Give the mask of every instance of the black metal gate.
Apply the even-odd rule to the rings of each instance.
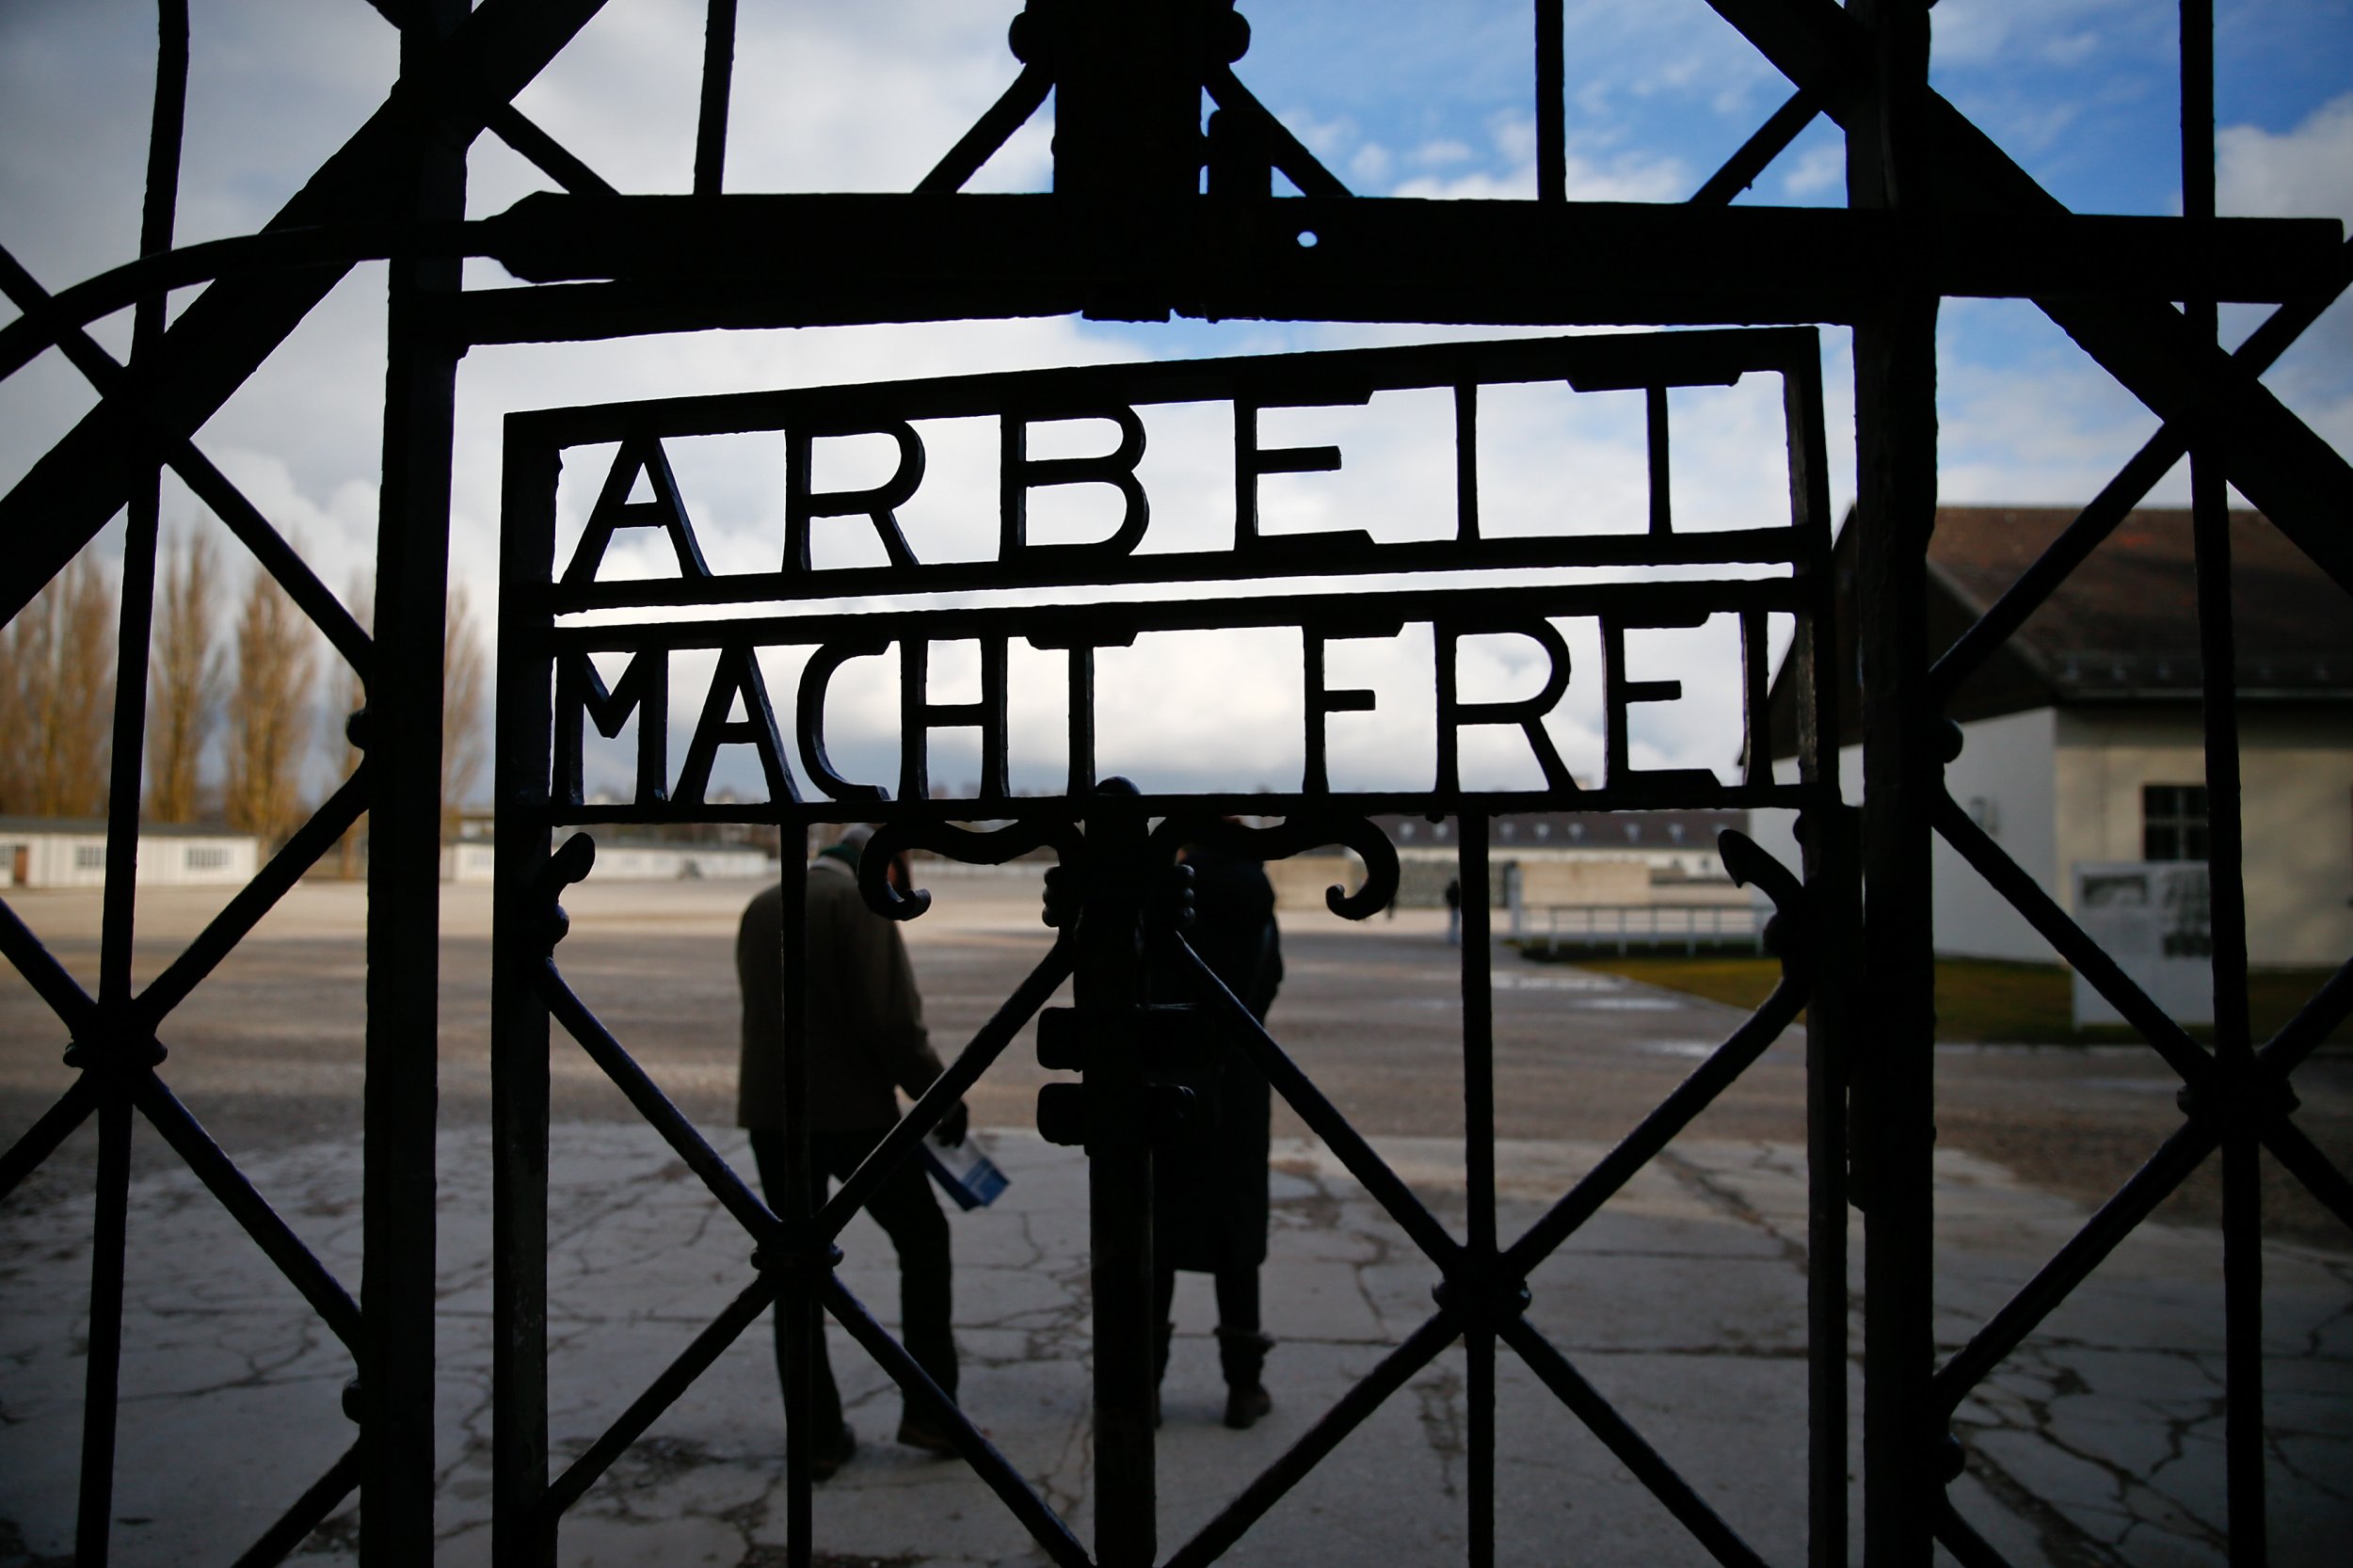
[[[1525,1317],[1528,1275],[1779,1035],[1851,946],[1856,895],[1819,681],[1803,697],[1804,780],[1773,783],[1764,702],[1769,621],[1785,617],[1804,668],[1828,628],[1832,590],[1816,337],[1789,330],[1530,341],[1000,376],[560,410],[509,420],[501,644],[498,1024],[499,1530],[513,1561],[549,1549],[562,1512],[774,1301],[797,1342],[824,1309],[955,1432],[963,1454],[1057,1561],[1158,1561],[1153,1454],[1151,1149],[1179,1108],[1166,1005],[1145,1006],[1144,967],[1154,959],[1186,975],[1203,1023],[1241,1038],[1257,1068],[1390,1214],[1438,1273],[1437,1312],[1171,1561],[1211,1561],[1376,1406],[1459,1337],[1471,1354],[1474,1558],[1492,1555],[1495,1344],[1508,1344],[1720,1558],[1757,1559]],[[1062,939],[821,1213],[771,1213],[568,988],[552,952],[566,927],[554,896],[588,872],[594,843],[576,834],[550,855],[552,828],[747,820],[783,827],[785,1016],[798,1017],[804,987],[799,849],[814,824],[853,818],[883,824],[862,864],[866,898],[897,920],[920,916],[928,897],[892,892],[882,871],[904,846],[990,864],[1050,847],[1047,918]],[[1785,805],[1807,813],[1809,887],[1738,834],[1725,834],[1725,865],[1773,896],[1785,978],[1768,1003],[1534,1227],[1508,1242],[1496,1234],[1488,818],[1574,804],[1592,808]],[[1077,1006],[1039,1032],[1041,1062],[1082,1076],[1040,1096],[1039,1130],[1090,1159],[1097,1538],[1094,1557],[841,1285],[833,1241],[865,1198],[1069,979]],[[1326,895],[1335,913],[1362,920],[1396,895],[1399,861],[1369,812],[1461,817],[1469,1236],[1444,1227],[1186,945],[1177,849],[1209,839],[1269,858],[1342,843],[1362,859],[1364,886]],[[600,1064],[747,1231],[754,1271],[741,1293],[598,1442],[551,1482],[545,1413],[548,1043],[551,1016]],[[1299,788],[1273,793],[1151,795],[1096,773],[1094,655],[1160,632],[1231,627],[1297,629],[1304,766]],[[1646,393],[1655,431],[1647,533],[1482,537],[1475,422],[1482,390],[1531,381]],[[1257,475],[1338,466],[1328,449],[1260,446],[1259,413],[1426,388],[1451,393],[1457,459],[1452,538],[1388,544],[1358,532],[1262,536],[1257,525]],[[1668,389],[1736,382],[1746,374],[1778,378],[1790,486],[1756,527],[1677,533],[1666,465]],[[1718,616],[1738,627],[1748,776],[1729,787],[1706,770],[1641,771],[1627,755],[1631,710],[1676,692],[1628,673],[1628,632],[1700,625]],[[1406,792],[1334,790],[1326,759],[1329,714],[1371,709],[1375,694],[1328,684],[1327,645],[1396,633],[1427,623],[1434,648],[1436,778]],[[1833,1002],[1812,1028],[1814,1499],[1844,1520],[1845,1206]],[[780,431],[790,453],[779,572],[714,574],[705,566],[664,443]],[[1237,510],[1226,548],[1146,553],[1141,407],[1207,401],[1231,406]],[[892,516],[925,469],[917,421],[982,417],[1000,424],[999,547],[992,560],[924,564]],[[825,740],[827,685],[849,659],[897,655],[901,728],[896,794],[837,772]],[[1068,779],[1058,796],[1010,792],[1008,650],[1014,642],[1066,654]],[[1572,675],[1561,620],[1597,622],[1606,775],[1580,787],[1544,728]],[[1118,489],[1123,520],[1104,543],[1034,543],[1024,526],[1031,489],[1083,482]],[[1464,638],[1525,637],[1544,652],[1542,689],[1515,701],[1467,701],[1456,667]],[[880,488],[811,492],[808,448],[820,437],[895,436],[900,466]],[[1544,779],[1533,791],[1465,788],[1461,735],[1481,726],[1517,729]],[[567,560],[559,564],[557,480],[568,451],[614,452]],[[807,1370],[788,1396],[792,1555],[810,1551]],[[932,734],[977,728],[983,777],[977,797],[942,799],[927,772]],[[676,575],[600,582],[597,571],[618,528],[657,529],[669,542]],[[1024,459],[1031,426],[1055,420],[1112,426],[1122,438],[1107,458]],[[812,569],[811,520],[881,533],[890,565]],[[957,641],[981,648],[980,701],[935,701],[929,650]],[[668,758],[672,683],[705,651],[712,669],[682,761]],[[621,799],[585,799],[590,729],[616,740],[635,738]],[[768,793],[753,807],[711,798],[721,747],[749,747]],[[1211,597],[1204,584],[1363,577],[1353,591]],[[760,652],[809,648],[781,725]],[[1058,601],[926,606],[926,596],[1059,589]],[[844,613],[793,607],[887,589],[903,608]],[[808,1172],[807,1093],[787,1092],[793,1163]],[[1682,580],[1591,582],[1565,573],[1672,565]],[[1091,603],[1103,584],[1182,587],[1183,595]],[[709,610],[773,603],[776,614],[712,619]]]
[[[1955,1404],[2195,1165],[2222,1153],[2229,1360],[2229,1503],[2235,1561],[2265,1560],[2259,1215],[2254,1170],[2261,1147],[2352,1221],[2353,1187],[2295,1127],[2290,1075],[2353,1007],[2353,967],[2260,1048],[2249,1038],[2224,501],[2227,481],[2339,583],[2353,587],[2353,471],[2256,378],[2353,279],[2335,225],[2213,216],[2212,5],[2183,4],[2185,217],[2093,219],[2070,213],[1928,86],[1928,0],[1711,0],[1794,87],[1791,98],[1718,173],[1679,208],[1568,203],[1561,0],[1531,6],[1539,182],[1534,202],[1413,202],[1356,199],[1243,86],[1247,28],[1216,0],[1032,1],[1016,28],[1004,98],[904,197],[752,197],[721,193],[735,4],[712,0],[693,198],[624,198],[512,106],[600,0],[377,4],[401,28],[401,86],[257,235],[173,248],[185,8],[166,0],[141,259],[54,295],[1,253],[0,285],[23,313],[0,331],[0,375],[54,345],[103,400],[0,500],[0,604],[11,617],[126,504],[126,553],[104,956],[96,997],[86,994],[12,912],[0,944],[74,1039],[62,1092],[0,1161],[8,1192],[94,1113],[101,1125],[79,1559],[107,1556],[128,1160],[135,1107],[171,1143],[349,1346],[361,1437],[253,1552],[288,1552],[356,1484],[362,1490],[362,1553],[373,1564],[431,1556],[434,1062],[440,689],[453,411],[458,359],[469,345],[754,327],[1081,312],[1100,316],[1855,328],[1865,792],[1851,833],[1822,768],[1819,670],[1814,784],[1621,779],[1613,767],[1583,805],[1764,799],[1809,807],[1806,886],[1762,867],[1781,904],[1787,977],[1707,1065],[1529,1237],[1495,1236],[1483,1102],[1485,975],[1465,969],[1473,1224],[1465,1239],[1434,1225],[1263,1035],[1242,1030],[1261,1065],[1431,1257],[1446,1299],[1385,1367],[1180,1559],[1206,1560],[1388,1389],[1459,1336],[1478,1392],[1502,1338],[1727,1562],[1749,1560],[1696,1497],[1552,1354],[1518,1312],[1528,1268],[1810,998],[1814,1444],[1811,1559],[1845,1561],[1842,1273],[1836,1261],[1848,1197],[1865,1204],[1863,1557],[1880,1564],[1924,1563],[1938,1542],[1971,1565],[1999,1560],[1945,1499]],[[2194,464],[2211,816],[2217,1044],[2197,1044],[1944,793],[1941,707],[2175,460]],[[2091,980],[2184,1078],[2184,1126],[2007,1309],[1935,1365],[1929,1256],[1932,1009],[1929,848],[1942,834]],[[279,579],[367,683],[366,762],[177,962],[136,989],[128,964],[159,473],[169,465]],[[157,1071],[170,1012],[364,808],[371,814],[364,1291],[356,1304],[179,1104]],[[627,1055],[568,997],[550,955],[556,886],[584,868],[540,845],[503,849],[502,1554],[534,1561],[563,1509],[696,1368],[773,1299],[803,1318],[822,1305],[904,1380],[916,1374],[825,1269],[856,1184],[815,1216],[769,1214],[639,1080],[642,1108],[692,1160],[762,1251],[738,1300],[598,1448],[552,1483],[545,1478],[532,1185],[545,1176],[531,1065],[550,1009],[625,1084]],[[1932,667],[1918,611],[1933,518],[1938,300],[1947,295],[2033,299],[2165,424],[2054,549]],[[1149,1088],[1131,1051],[1135,932],[1181,963],[1183,942],[1151,900],[1172,837],[1225,809],[1286,813],[1261,854],[1337,839],[1366,856],[1378,901],[1383,846],[1358,812],[1458,809],[1475,826],[1487,814],[1551,804],[1565,791],[1336,799],[1313,774],[1281,799],[1150,799],[1098,789],[1076,769],[1069,795],[965,838],[924,794],[920,760],[890,806],[794,800],[784,789],[768,818],[792,830],[842,819],[881,818],[898,840],[983,858],[1054,844],[1078,879],[1076,916],[1048,964],[961,1058],[952,1085],[968,1082],[1067,970],[1079,977],[1088,1114],[1121,1127]],[[392,261],[376,609],[364,633],[279,532],[204,456],[193,435],[359,260]],[[584,712],[601,724],[636,703],[642,733],[654,681],[599,690],[586,653],[606,647],[658,650],[716,634],[663,628],[616,634],[556,623],[601,590],[553,581],[543,500],[559,440],[576,431],[521,420],[511,462],[501,808],[525,832],[591,815],[549,774]],[[1579,599],[1521,589],[1417,586],[1377,613],[1512,630],[1578,610],[1645,625],[1644,616],[1787,614],[1818,637],[1821,474],[1801,337],[1512,349],[1549,375],[1594,362],[1620,384],[1664,387],[1711,354],[1797,385],[1797,492],[1779,575]],[[1134,1564],[1156,1557],[1138,1254],[1100,1248],[1097,1558]],[[840,645],[920,637],[1065,637],[1078,688],[1091,639],[1178,612],[1136,606],[1111,619],[911,611],[730,631]],[[1850,209],[1788,210],[1726,204],[1817,116],[1844,129]],[[1016,418],[1146,394],[1147,379],[842,392],[818,417],[909,418],[893,398],[983,396]],[[1053,93],[1058,132],[1052,195],[975,198],[957,191]],[[486,131],[534,162],[563,192],[468,222],[465,150]],[[1321,639],[1356,634],[1371,601],[1305,597],[1262,602],[1313,664]],[[1087,1557],[966,1427],[965,1452],[1051,1550]],[[1491,350],[1416,350],[1422,384],[1475,388]],[[1098,1208],[1133,1212],[1147,1155],[1099,1158]],[[1032,562],[1036,582],[1121,581],[1118,551]],[[1438,573],[1497,560],[1471,528],[1424,559],[1384,563]],[[2218,345],[2215,300],[2280,303],[2251,338]],[[782,738],[721,708],[712,740],[775,752]],[[462,256],[493,256],[535,286],[465,288]],[[126,365],[84,327],[136,301]],[[935,1096],[868,1162],[899,1159],[943,1098]],[[1666,524],[1627,558],[1655,561],[1689,545]],[[992,702],[913,715],[988,729]],[[888,582],[953,587],[955,574],[904,562]],[[1463,863],[1473,936],[1484,860]],[[606,438],[655,441],[668,413]],[[203,287],[168,327],[165,291]],[[1202,1004],[1239,1028],[1230,1000],[1205,984]]]

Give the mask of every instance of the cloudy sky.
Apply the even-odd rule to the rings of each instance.
[[[1126,326],[1061,319],[475,350],[460,374],[454,567],[485,611],[495,581],[499,422],[507,410],[559,404],[1067,364],[1434,341],[1459,331],[1242,323]],[[1520,0],[1244,0],[1254,43],[1238,69],[1257,94],[1359,194],[1433,198],[1528,198],[1535,191],[1529,8]],[[1007,0],[744,0],[728,182],[732,190],[893,190],[912,185],[1011,79]],[[2160,215],[2180,210],[2174,7],[2160,0],[1945,0],[1934,12],[1936,85],[2059,199],[2083,211]],[[0,0],[0,243],[55,290],[134,255],[152,69],[153,7],[130,0]],[[184,244],[258,228],[380,101],[396,65],[393,32],[364,0],[196,0],[188,136],[178,235]],[[1581,199],[1673,201],[1686,197],[1786,96],[1786,83],[1700,0],[1568,0],[1569,194]],[[380,404],[383,270],[360,267],[200,436],[205,450],[342,589],[372,556]],[[1942,313],[1942,494],[1949,501],[2070,504],[2087,499],[2154,428],[2155,421],[2027,304],[1956,300]],[[2219,0],[2220,202],[2235,215],[2353,216],[2353,0]],[[1236,635],[1107,658],[1102,761],[1157,788],[1289,786],[1299,766],[1297,647]],[[624,191],[680,192],[690,181],[702,7],[698,0],[616,0],[520,100],[522,109]],[[1481,474],[1529,526],[1611,527],[1640,506],[1641,409],[1529,394],[1481,435]],[[1281,440],[1341,444],[1343,473],[1269,482],[1272,527],[1370,526],[1386,537],[1428,536],[1433,527],[1431,422],[1406,398],[1340,414],[1288,415]],[[1752,384],[1676,406],[1677,515],[1700,525],[1774,521],[1780,456],[1769,395]],[[1638,764],[1727,768],[1737,748],[1737,665],[1718,627],[1637,648],[1645,674],[1683,676],[1686,699],[1650,705],[1637,731]],[[1334,721],[1338,782],[1405,788],[1428,778],[1428,637],[1405,635],[1333,676],[1383,693],[1377,715]],[[754,446],[680,458],[680,483],[715,567],[771,565],[776,545],[774,455]],[[1177,411],[1150,424],[1156,549],[1209,526],[1231,488],[1213,424]],[[2340,305],[2267,378],[2277,393],[2342,451],[2353,446],[2353,312]],[[10,483],[89,406],[89,392],[54,353],[0,385],[0,482]],[[894,777],[888,662],[845,667],[829,721],[837,760],[879,780]],[[1742,200],[1785,205],[1844,201],[1841,143],[1826,122],[1805,133]],[[910,537],[952,541],[993,527],[993,483],[929,486],[907,514]],[[1851,496],[1850,365],[1843,333],[1823,333],[1835,506]],[[1503,639],[1465,650],[1471,695],[1526,696],[1541,679],[1534,645]],[[1032,191],[1048,184],[1051,103],[970,187]],[[547,182],[488,136],[472,162],[471,208],[487,216]],[[1581,776],[1598,766],[1582,631],[1570,627],[1575,677],[1552,733]],[[1016,776],[1044,784],[1060,776],[1058,687],[1022,710]],[[1497,731],[1470,757],[1484,781],[1533,779],[1526,746]],[[978,434],[927,430],[940,474]],[[873,456],[842,447],[827,484],[856,484]],[[167,488],[168,523],[210,527],[191,497]],[[1081,536],[1098,524],[1075,502],[1044,523]],[[972,769],[943,739],[934,776],[952,786]],[[127,348],[128,312],[96,330],[118,354]],[[958,648],[938,664],[950,683],[971,675]],[[618,550],[614,570],[650,569],[651,556]],[[2157,498],[2185,500],[2183,472]]]

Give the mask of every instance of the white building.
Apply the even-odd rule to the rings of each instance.
[[[0,816],[0,888],[103,887],[106,879],[107,830],[104,820]],[[256,874],[260,861],[259,843],[252,836],[213,826],[143,824],[138,836],[136,885],[242,884]]]
[[[1747,902],[1748,895],[1734,888],[1721,863],[1717,837],[1724,828],[1747,829],[1747,810],[1688,809],[1684,810],[1532,812],[1495,817],[1490,823],[1488,846],[1494,901],[1500,906],[1518,899],[1529,906],[1561,904]],[[1401,904],[1435,904],[1457,865],[1459,823],[1451,817],[1433,823],[1422,817],[1384,814],[1371,818],[1397,849],[1402,874]]]
[[[1964,744],[1945,771],[1948,793],[2062,907],[2073,912],[2077,865],[2138,861],[2203,861],[2206,820],[2194,562],[2187,511],[2135,511],[1959,691],[1950,710]],[[2249,955],[2257,964],[2341,964],[2353,950],[2353,600],[2256,513],[2232,515]],[[1930,648],[1940,651],[1983,613],[2075,516],[2069,508],[1940,507],[1929,555]],[[1933,858],[1936,946],[1944,954],[2052,962],[2049,945],[1940,838]],[[1857,803],[1863,787],[1852,631],[1852,529],[1838,540],[1843,792]],[[1794,695],[1786,664],[1771,691],[1776,774],[1794,777]],[[1786,813],[1757,813],[1759,841],[1795,864]]]
[[[596,846],[595,877],[601,883],[625,881],[733,880],[774,878],[778,872],[775,851],[760,840],[760,833],[743,824],[722,824],[704,838],[681,839],[598,825],[587,830]],[[441,846],[441,880],[465,884],[488,884],[495,880],[497,814],[488,808],[468,808],[457,813],[456,838]]]
[[[603,832],[591,832],[597,847],[594,874],[600,882],[640,881],[773,879],[777,873],[777,859],[764,850],[751,846],[614,839]],[[495,844],[479,839],[466,839],[442,846],[442,880],[469,884],[488,884],[495,879]]]

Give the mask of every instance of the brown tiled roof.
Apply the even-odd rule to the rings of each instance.
[[[2195,699],[2201,680],[2191,520],[2187,509],[2134,510],[1958,690],[1946,715],[1960,721],[2070,703]],[[2257,512],[2236,511],[2231,528],[2238,683],[2243,701],[2343,700],[2353,696],[2353,600]],[[1929,553],[1929,587],[1923,618],[1932,656],[1940,655],[2008,589],[2077,516],[2074,507],[1940,506]],[[1836,544],[1841,743],[1859,740],[1859,696],[1854,679],[1853,530],[1849,527]],[[1795,691],[1785,659],[1771,686],[1769,721],[1775,757],[1795,753]]]
[[[2012,643],[2060,700],[2196,691],[2200,682],[2194,551],[2189,512],[2178,508],[2133,511],[2025,622]],[[2240,685],[2250,692],[2353,691],[2353,601],[2259,514],[2244,510],[2232,515],[2232,561]],[[1930,571],[1973,618],[1991,606],[2076,516],[2071,507],[1940,507],[1929,551]]]

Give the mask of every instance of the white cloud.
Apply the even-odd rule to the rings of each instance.
[[[2003,91],[1982,98],[1966,99],[1961,105],[2007,149],[2017,155],[2029,156],[2053,151],[2080,120],[2086,105],[2081,100]]]
[[[2110,376],[2024,302],[1948,302],[1940,332],[1939,437],[1939,498],[1961,504],[2081,504],[2094,496],[2158,427],[2157,418]],[[2187,501],[2185,471],[2163,482],[2153,494],[2163,504]],[[2009,350],[1997,359],[1970,351],[1971,335],[2004,343]]]
[[[1620,201],[1663,201],[1680,200],[1694,183],[1682,160],[1644,149],[1613,149],[1602,138],[1573,135],[1567,139],[1566,189],[1570,200]],[[1458,200],[1525,200],[1536,194],[1534,122],[1522,114],[1496,116],[1489,127],[1495,159],[1485,167],[1449,176],[1431,172],[1401,181],[1388,194],[1402,198]],[[1471,153],[1458,142],[1445,141],[1425,146],[1414,160],[1424,165],[1451,165]]]
[[[1846,157],[1843,142],[1830,142],[1808,149],[1782,177],[1784,191],[1791,197],[1805,197],[1834,188],[1843,188],[1846,173]]]
[[[2167,0],[1943,0],[1931,14],[1935,57],[1939,64],[1986,65],[2036,57],[2057,65],[2074,65],[2095,52],[2169,48],[2178,12]]]
[[[1361,138],[1363,131],[1354,119],[1345,115],[1325,119],[1305,110],[1294,109],[1278,116],[1282,122],[1300,141],[1320,157],[1332,158],[1339,156]]]
[[[2353,223],[2353,91],[2327,102],[2292,131],[2276,134],[2247,124],[2223,127],[2217,134],[2217,208],[2227,214],[2254,216],[2333,216]]]
[[[2099,32],[2087,30],[2076,34],[2047,40],[2038,53],[2045,62],[2057,66],[2072,67],[2082,63],[2090,57],[2101,48],[2103,40]]]
[[[1408,153],[1408,160],[1421,168],[1436,168],[1466,162],[1475,156],[1472,149],[1466,144],[1451,137],[1424,143]]]
[[[891,0],[856,6],[744,8],[740,15],[727,164],[728,188],[736,190],[904,190],[914,184],[1010,84],[1020,68],[1004,42],[1015,0]],[[518,100],[519,105],[619,188],[635,193],[682,192],[691,184],[705,8],[698,0],[633,0],[606,8]],[[1045,169],[1044,147],[1033,137],[1000,155],[1020,165],[998,176],[1032,184]]]
[[[2226,126],[2217,133],[2218,211],[2248,216],[2331,216],[2353,224],[2353,91],[2329,101],[2291,131],[2275,134],[2251,125]],[[2353,406],[2353,303],[2341,297],[2283,356],[2265,380],[2285,403],[2341,452],[2353,448],[2353,431],[2347,430],[2347,408]]]

